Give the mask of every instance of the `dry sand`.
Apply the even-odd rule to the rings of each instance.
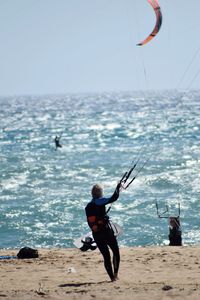
[[[6,260],[0,260],[0,299],[13,299],[17,300],[46,299],[52,300],[59,299],[100,300],[104,299],[123,300],[144,300],[148,299],[157,300],[200,300],[200,247],[171,247],[147,247],[139,248],[133,247],[120,249],[121,257],[119,280],[111,283],[104,268],[101,254],[96,250],[92,252],[82,252],[77,249],[53,249],[49,250],[39,249],[39,258],[22,260],[18,259]],[[19,250],[0,250],[0,255],[16,255]]]

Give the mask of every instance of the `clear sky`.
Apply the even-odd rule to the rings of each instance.
[[[155,24],[155,14],[147,0],[0,0],[0,95],[27,94],[68,93],[118,91],[131,91],[145,89],[172,89],[177,87],[184,88],[200,88],[200,46],[200,0],[159,0],[163,16],[163,22],[160,32],[149,44],[139,47],[135,45],[145,38],[152,30]]]

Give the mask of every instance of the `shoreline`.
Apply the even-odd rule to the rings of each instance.
[[[171,299],[180,300],[195,300],[200,299],[200,246],[182,246],[178,247],[166,246],[148,246],[144,247],[120,247],[121,260],[119,274],[119,280],[111,283],[104,268],[102,257],[98,250],[83,252],[76,248],[68,248],[42,249],[38,248],[39,258],[29,259],[12,259],[0,260],[0,298],[20,300],[43,299],[57,300],[64,299],[87,300],[91,299],[104,300],[110,299],[117,300],[145,300],[149,299],[158,300],[167,300]],[[19,249],[0,249],[0,255],[17,255]]]

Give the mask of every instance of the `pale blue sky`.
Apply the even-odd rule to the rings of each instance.
[[[200,0],[159,0],[163,15],[163,25],[157,36],[148,44],[142,47],[135,46],[153,30],[155,22],[155,14],[147,0],[0,0],[0,95],[62,93],[98,92],[113,91],[129,91],[145,89],[171,89],[176,88],[188,65],[200,47]],[[199,88],[200,84],[200,49],[181,83],[179,88]],[[146,80],[144,73],[144,68],[146,72]]]

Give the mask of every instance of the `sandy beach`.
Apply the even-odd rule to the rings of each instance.
[[[116,282],[110,282],[103,265],[102,257],[98,250],[91,252],[82,252],[77,249],[38,249],[39,253],[39,258],[33,259],[14,259],[0,260],[0,298],[5,299],[25,300],[36,299],[81,299],[85,300],[94,299],[111,299],[119,300],[130,299],[144,300],[148,299],[159,300],[177,299],[184,300],[200,300],[200,258],[199,260],[200,247],[166,247],[155,247],[132,248],[120,248],[121,260],[119,278]],[[16,255],[19,250],[5,250],[1,249],[0,255]]]

